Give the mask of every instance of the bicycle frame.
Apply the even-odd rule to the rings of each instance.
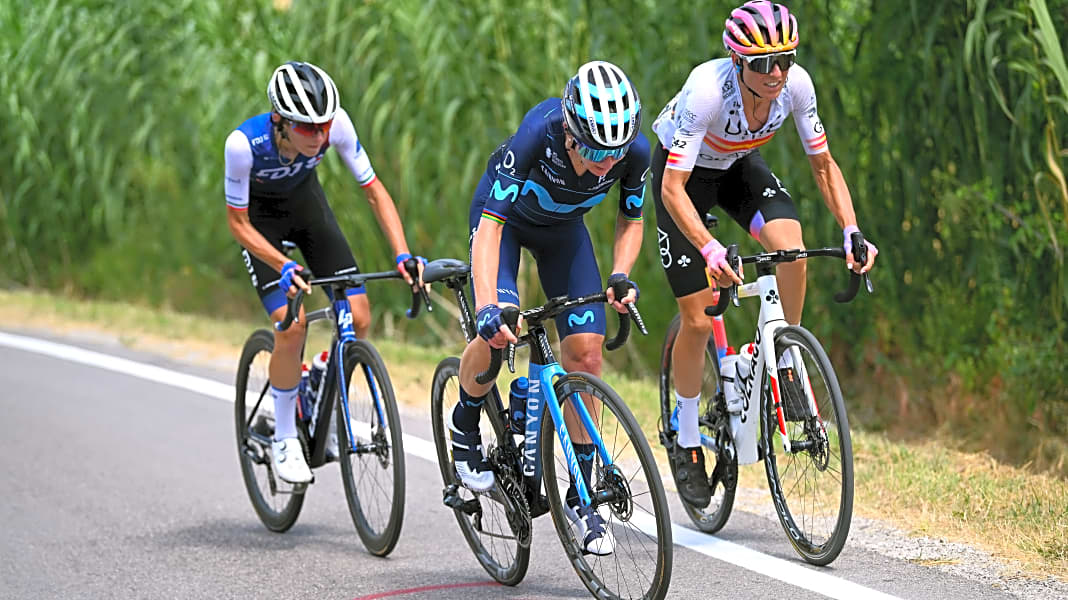
[[[788,325],[785,319],[773,265],[761,264],[757,266],[758,280],[737,287],[737,298],[758,297],[761,303],[753,344],[753,355],[750,373],[742,379],[741,395],[743,400],[742,422],[746,423],[750,406],[761,401],[765,373],[769,379],[777,415],[778,429],[785,451],[789,453],[791,447],[782,410],[777,366],[773,364],[775,355],[774,340],[776,332]],[[794,364],[801,373],[801,377],[812,414],[817,414],[810,383],[800,354],[796,348],[790,348]],[[721,368],[724,349],[717,338],[716,342]],[[764,434],[771,435],[771,431]]]

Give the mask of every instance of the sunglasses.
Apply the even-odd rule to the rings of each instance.
[[[576,144],[575,149],[582,158],[588,161],[595,162],[600,162],[609,158],[620,160],[627,154],[630,144],[619,148],[603,150],[591,148],[584,145],[576,139]]]
[[[785,72],[794,64],[796,56],[796,51],[785,52],[761,56],[749,56],[739,55],[748,65],[751,71],[761,74],[767,74],[771,72],[774,65],[778,65],[781,71]]]
[[[311,137],[319,133],[328,134],[332,124],[332,120],[318,124],[291,121],[292,129],[301,135]]]

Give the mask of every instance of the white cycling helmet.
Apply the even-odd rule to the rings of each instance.
[[[274,110],[285,119],[297,122],[319,124],[328,122],[333,118],[339,104],[337,88],[332,79],[320,68],[310,63],[290,61],[280,66],[274,71],[267,88],[267,93]]]
[[[592,61],[581,66],[576,75],[567,82],[563,96],[563,111],[568,130],[581,144],[594,149],[611,150],[628,146],[639,134],[641,104],[636,90],[627,77],[619,67],[604,61]]]

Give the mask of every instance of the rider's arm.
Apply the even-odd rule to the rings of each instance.
[[[836,162],[829,151],[808,156],[815,178],[818,187],[828,208],[834,216],[841,228],[856,224],[856,218],[851,196],[843,175]]]
[[[498,300],[496,289],[497,275],[499,264],[500,244],[503,231],[503,224],[488,218],[482,218],[474,235],[472,246],[472,273],[475,292],[475,304],[476,309],[487,304],[497,304]]]
[[[253,160],[251,147],[247,137],[243,132],[235,130],[228,136],[225,146],[225,167],[224,190],[227,206],[227,220],[230,231],[239,244],[276,271],[281,272],[282,268],[290,259],[273,247],[251,223],[248,215],[249,195],[249,184]]]
[[[645,185],[649,170],[649,141],[643,134],[639,133],[627,155],[627,170],[620,182],[619,206],[613,251],[613,267],[611,273],[620,273],[629,274],[637,258],[643,237],[643,210],[645,195]]]

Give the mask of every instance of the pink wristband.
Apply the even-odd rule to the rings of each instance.
[[[713,238],[700,249],[700,253],[707,261],[712,254],[718,251],[723,251],[725,255],[725,248],[717,240]]]

